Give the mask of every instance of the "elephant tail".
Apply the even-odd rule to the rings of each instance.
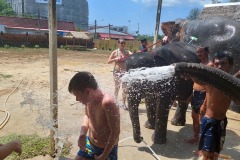
[[[202,82],[212,85],[220,90],[228,96],[234,101],[238,104],[240,104],[240,80],[235,77],[232,75],[216,68],[200,64],[192,63],[188,63],[183,62],[179,63],[175,63],[175,74],[176,76],[180,76],[184,74],[188,74]]]

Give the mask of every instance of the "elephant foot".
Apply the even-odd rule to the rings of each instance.
[[[185,120],[180,120],[172,118],[174,119],[171,120],[171,124],[177,126],[185,126]]]
[[[154,143],[159,144],[166,144],[167,138],[166,137],[162,137],[158,135],[159,136],[154,136],[156,135],[155,132],[154,132],[151,138]]]
[[[151,129],[155,129],[155,126],[149,123],[151,122],[147,121],[146,121],[144,125],[145,128]]]
[[[143,137],[139,136],[134,136],[134,141],[137,143],[141,143],[143,141]]]

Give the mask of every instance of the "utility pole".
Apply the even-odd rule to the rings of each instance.
[[[130,20],[128,20],[129,24],[129,27],[128,30],[129,28],[128,33],[130,33]]]
[[[94,39],[96,39],[96,33],[97,21],[95,19],[95,30],[94,35]]]
[[[109,41],[110,39],[110,27],[111,25],[109,23]]]
[[[50,120],[53,124],[53,125],[50,131],[50,153],[51,157],[56,157],[58,151],[57,150],[55,145],[57,144],[58,140],[53,138],[56,137],[56,133],[58,132],[58,94],[57,89],[58,91],[57,85],[58,87],[57,74],[57,30],[56,11],[56,0],[49,0],[48,10],[49,16],[48,14],[49,19],[48,23],[49,33],[49,52],[50,72]]]
[[[162,4],[162,0],[158,0],[157,14],[156,18],[156,22],[155,31],[153,44],[155,44],[157,41],[159,30],[160,21],[161,13]],[[153,49],[156,48],[156,45],[153,45]]]
[[[22,0],[22,16],[24,16],[24,11],[25,13],[24,8],[24,0]]]
[[[138,29],[137,33],[139,34],[139,21],[138,24]]]

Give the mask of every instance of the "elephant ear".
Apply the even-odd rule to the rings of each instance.
[[[207,83],[217,88],[227,95],[228,96],[234,101],[238,104],[240,104],[240,80],[230,74],[223,71],[219,69],[212,67],[200,64],[192,63],[187,63],[181,62],[183,63],[176,63],[175,66],[175,75],[180,76],[184,74],[188,74],[193,77],[195,77],[200,81]]]
[[[170,65],[164,58],[158,55],[154,55],[153,59],[154,58],[155,67],[156,66],[165,66]]]

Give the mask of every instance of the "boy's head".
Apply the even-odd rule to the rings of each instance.
[[[88,97],[92,94],[91,93],[93,89],[95,91],[98,87],[97,83],[94,77],[91,73],[87,72],[78,72],[78,73],[74,75],[74,76],[70,81],[68,89],[70,93],[71,93],[76,97],[76,101],[78,101],[83,104],[85,105],[89,104],[88,103],[91,99],[91,97]]]
[[[141,39],[142,46],[143,45],[147,45],[147,40],[148,39],[145,38]]]
[[[203,61],[207,59],[208,59],[208,54],[210,53],[209,48],[210,47],[204,46],[198,46],[196,51],[197,53],[197,55],[201,61]]]
[[[87,72],[79,72],[77,73],[76,73],[70,81],[68,88],[68,89],[71,94],[73,91],[77,91],[84,92],[85,89],[88,88],[95,90],[98,88],[98,85],[94,77],[91,73]]]
[[[232,53],[228,51],[219,51],[215,53],[213,57],[213,63],[214,67],[222,70],[229,73],[230,72],[232,68],[234,63],[232,55]]]

